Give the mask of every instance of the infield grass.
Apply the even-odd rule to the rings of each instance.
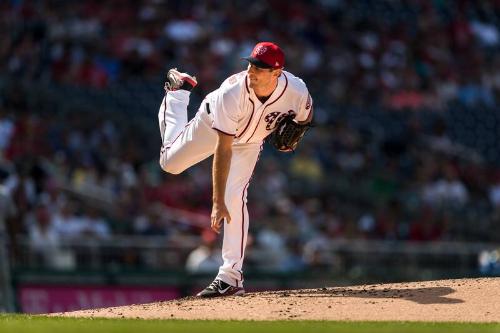
[[[414,322],[346,322],[324,321],[276,321],[272,322],[252,321],[202,321],[162,320],[118,319],[96,319],[54,318],[25,315],[5,315],[0,315],[0,333],[20,333],[24,332],[37,333],[56,333],[61,332],[76,333],[80,332],[105,333],[115,333],[184,332],[203,333],[207,332],[226,333],[255,333],[266,332],[281,333],[324,332],[347,333],[370,332],[378,333],[385,332],[434,333],[451,332],[455,333],[468,332],[481,333],[500,332],[500,323],[487,324],[461,323],[436,323]]]

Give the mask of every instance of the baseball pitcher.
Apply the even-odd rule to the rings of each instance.
[[[207,95],[201,104],[195,117],[188,122],[187,111],[191,91],[197,84],[196,77],[172,69],[168,71],[165,86],[166,93],[161,104],[158,115],[162,144],[159,161],[162,169],[168,173],[177,174],[214,154],[212,171],[213,191],[213,203],[211,217],[211,228],[216,232],[224,231],[222,253],[223,263],[214,281],[196,296],[203,297],[214,297],[232,295],[240,295],[244,294],[242,269],[249,224],[249,216],[247,208],[247,190],[256,164],[263,146],[264,139],[272,133],[272,143],[279,150],[284,152],[293,151],[308,128],[312,118],[312,99],[304,82],[299,78],[284,70],[285,56],[279,45],[269,42],[261,42],[255,46],[250,56],[243,58],[248,61],[248,69],[226,79],[219,88]]]

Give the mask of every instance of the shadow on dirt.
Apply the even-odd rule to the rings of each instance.
[[[450,304],[463,303],[463,300],[454,298],[446,297],[456,291],[449,287],[408,288],[408,289],[401,288],[397,289],[386,288],[380,289],[370,288],[368,287],[364,289],[338,288],[325,288],[302,290],[292,290],[266,293],[261,296],[284,297],[349,297],[372,298],[392,298],[409,300],[421,304]]]

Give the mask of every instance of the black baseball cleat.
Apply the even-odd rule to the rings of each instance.
[[[216,279],[206,288],[195,296],[205,298],[210,298],[228,296],[235,295],[235,296],[239,295],[243,295],[245,292],[242,287],[235,287],[228,284],[219,279]]]
[[[196,76],[192,76],[186,73],[182,73],[177,70],[177,68],[172,68],[167,72],[165,85],[164,86],[165,91],[186,90],[191,91],[197,84]]]

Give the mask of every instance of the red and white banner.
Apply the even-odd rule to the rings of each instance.
[[[137,304],[141,304],[174,299],[181,296],[180,291],[174,287],[151,287],[129,286],[118,286],[114,287],[104,286],[79,286],[81,285],[67,286],[37,285],[22,285],[18,287],[18,300],[22,312],[34,314],[73,311],[77,310]]]

